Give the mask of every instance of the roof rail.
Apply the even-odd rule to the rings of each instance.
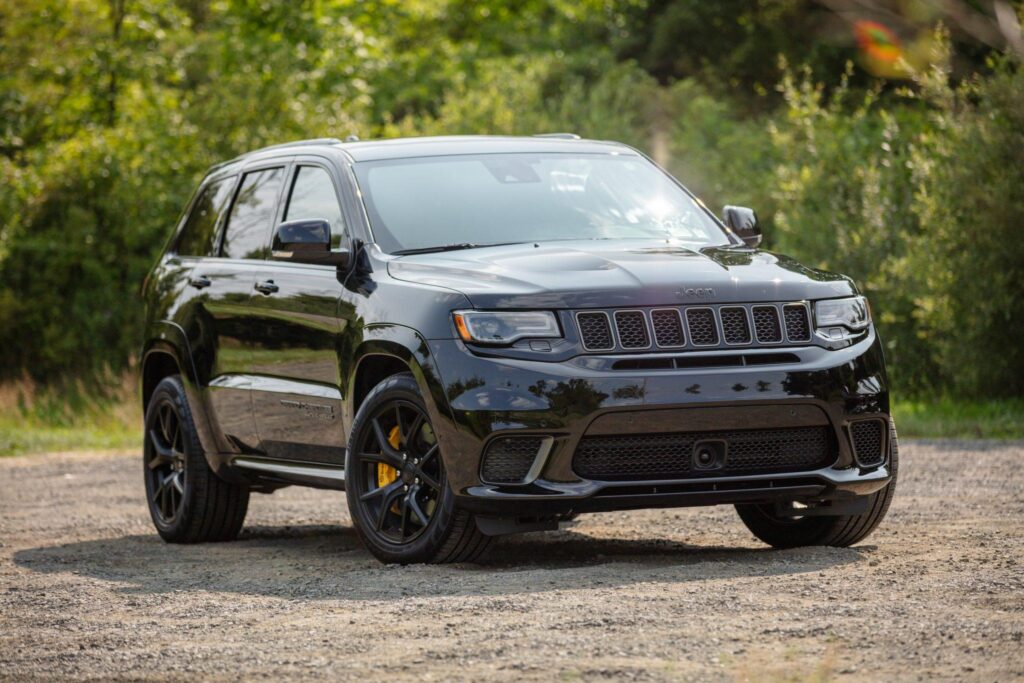
[[[272,145],[257,149],[241,156],[246,156],[267,151],[296,147],[319,145],[325,145],[340,144],[342,140],[333,137],[310,139]]]
[[[575,140],[582,139],[579,135],[573,133],[563,132],[554,132],[552,133],[546,133],[534,134],[533,137]]]
[[[340,144],[341,140],[331,137],[329,138],[323,138],[309,139],[267,146],[258,149],[243,153],[231,159],[215,164],[208,169],[207,174],[234,163],[238,162],[256,154],[268,151],[282,149],[315,145],[325,145]]]

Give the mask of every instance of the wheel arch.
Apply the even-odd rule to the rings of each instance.
[[[168,321],[163,321],[155,325],[154,334],[145,344],[140,365],[140,395],[144,412],[148,406],[152,393],[163,379],[176,374],[181,377],[202,447],[207,455],[219,452],[211,428],[205,402],[202,397],[196,371],[191,356],[187,339],[182,329],[177,325]]]
[[[365,340],[357,347],[344,390],[346,409],[346,424],[352,425],[357,411],[368,394],[374,387],[389,376],[402,372],[411,372],[415,379],[426,404],[432,421],[436,423],[451,423],[451,413],[441,379],[429,349],[429,343],[412,328],[395,325],[384,325],[367,328]]]

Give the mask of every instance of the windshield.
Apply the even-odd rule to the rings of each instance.
[[[731,240],[702,206],[657,167],[635,154],[523,154],[482,154],[399,159],[357,163],[354,167],[377,244],[387,253],[447,246],[467,247],[516,242],[543,242],[556,240],[657,238],[677,240],[694,247],[728,245]]]

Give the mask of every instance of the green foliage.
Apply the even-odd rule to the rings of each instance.
[[[0,381],[25,376],[58,386],[69,378],[93,378],[129,367],[140,343],[139,286],[205,167],[256,146],[305,137],[572,131],[594,138],[618,139],[655,155],[717,211],[726,203],[754,206],[767,229],[767,245],[811,264],[849,273],[871,299],[897,387],[903,392],[973,396],[1024,394],[1022,243],[1015,233],[1024,220],[1024,80],[1018,64],[956,36],[918,41],[939,49],[930,59],[934,67],[903,88],[856,69],[850,29],[823,4],[801,0],[710,3],[693,0],[487,0],[304,0],[276,3],[259,0],[24,0],[0,3],[0,344],[4,349]]]
[[[1020,234],[1024,219],[1024,70],[1003,61],[989,79],[965,83],[958,91],[950,90],[941,70],[924,83],[924,96],[933,104],[932,129],[922,137],[913,162],[917,184],[913,205],[924,229],[916,251],[910,254],[906,263],[919,285],[915,311],[919,333],[928,343],[941,370],[941,382],[966,395],[1024,396],[1024,345],[1020,341],[1024,326],[1024,245]]]

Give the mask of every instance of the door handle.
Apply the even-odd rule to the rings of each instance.
[[[213,283],[206,276],[200,275],[191,277],[188,280],[189,285],[197,289],[202,289],[208,287]]]
[[[272,294],[278,291],[279,287],[271,280],[267,280],[256,284],[255,287],[256,290],[266,295]]]

